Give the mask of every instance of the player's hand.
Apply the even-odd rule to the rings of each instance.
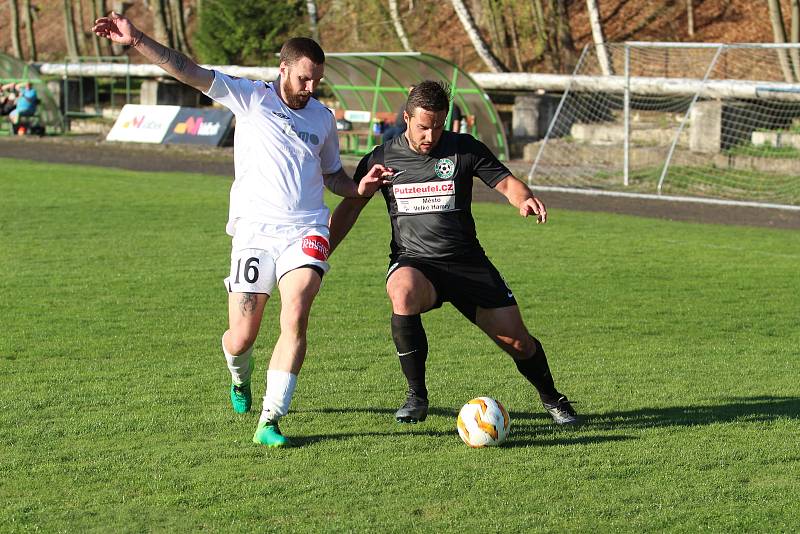
[[[392,169],[376,163],[358,184],[358,194],[363,197],[370,197],[382,187],[387,185],[391,185],[391,180],[387,178],[393,175]]]
[[[96,20],[92,30],[96,35],[109,39],[114,42],[124,45],[134,45],[136,41],[141,39],[141,32],[126,18],[112,11],[107,17],[102,17]]]
[[[534,196],[527,199],[519,206],[519,211],[521,216],[526,217],[533,215],[536,215],[538,224],[547,222],[547,212],[544,204],[538,197]]]

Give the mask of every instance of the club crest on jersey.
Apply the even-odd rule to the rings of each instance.
[[[305,254],[321,261],[326,261],[329,255],[330,249],[329,243],[324,237],[317,235],[310,235],[302,238],[301,247]]]
[[[274,115],[282,119],[287,121],[291,120],[289,116],[279,111],[272,111],[273,115]]]
[[[435,166],[435,172],[437,176],[442,179],[448,179],[452,177],[454,173],[455,169],[455,164],[451,159],[447,158],[443,158],[438,161]]]

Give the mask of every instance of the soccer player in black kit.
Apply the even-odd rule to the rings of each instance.
[[[428,410],[428,392],[425,381],[425,366],[428,353],[428,344],[420,315],[449,302],[512,357],[520,373],[535,386],[545,408],[557,424],[577,424],[578,418],[568,398],[556,389],[542,344],[528,332],[512,293],[479,244],[471,211],[473,175],[504,195],[523,217],[535,216],[539,224],[547,221],[545,205],[493,155],[485,145],[470,135],[443,131],[450,102],[449,86],[435,81],[424,81],[416,86],[408,97],[404,117],[408,127],[404,134],[377,147],[360,161],[353,178],[358,182],[375,164],[384,166],[386,176],[392,180],[391,186],[382,187],[392,226],[391,252],[386,287],[392,306],[391,330],[402,370],[408,382],[407,402],[395,413],[397,421],[411,423],[425,420]],[[345,198],[331,216],[331,247],[338,245],[356,221],[368,198]]]

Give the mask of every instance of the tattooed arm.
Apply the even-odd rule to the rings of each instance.
[[[359,183],[355,183],[342,168],[330,174],[323,174],[324,185],[333,193],[339,196],[348,198],[359,197],[370,197],[381,187],[392,183],[385,177],[391,174],[391,169],[387,168],[382,165],[376,164],[372,168],[362,179]]]
[[[128,19],[116,13],[112,12],[109,16],[97,19],[92,30],[98,35],[124,45],[128,45],[136,49],[149,60],[160,67],[178,80],[199,90],[205,92],[210,88],[214,78],[213,71],[201,67],[181,53],[156,42],[134,26]]]

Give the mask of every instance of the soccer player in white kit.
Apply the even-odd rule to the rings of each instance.
[[[179,52],[155,42],[124,17],[113,13],[94,22],[94,33],[132,47],[180,81],[198,89],[233,112],[237,118],[234,142],[235,179],[231,189],[229,218],[226,230],[232,238],[231,270],[224,282],[229,292],[229,327],[222,337],[222,348],[232,379],[230,394],[234,412],[245,413],[251,409],[252,354],[265,306],[276,284],[281,294],[280,333],[269,364],[263,407],[253,441],[273,448],[290,444],[278,428],[278,420],[287,413],[306,352],[306,334],[310,309],[328,267],[330,213],[323,200],[323,186],[342,197],[370,196],[389,181],[383,177],[390,172],[378,164],[356,185],[342,169],[335,120],[330,111],[311,96],[324,74],[324,53],[317,43],[307,38],[292,38],[281,48],[279,81],[268,83],[235,78],[199,66]]]

